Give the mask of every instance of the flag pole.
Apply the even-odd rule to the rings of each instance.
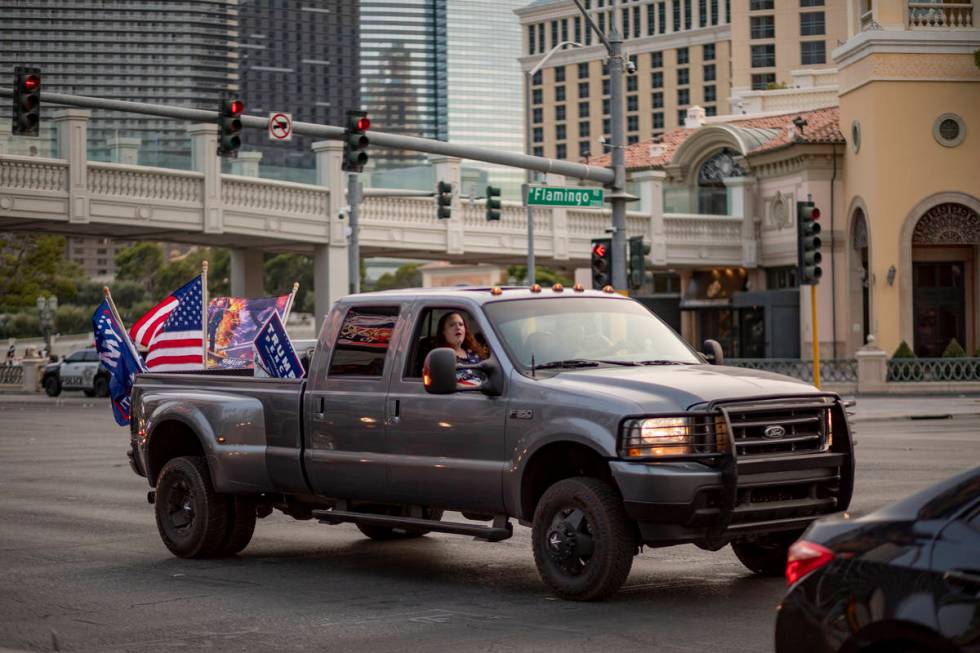
[[[208,306],[209,302],[208,297],[208,285],[207,281],[208,261],[204,260],[202,263],[202,316],[203,348],[203,369],[206,370],[208,366]]]
[[[294,282],[284,313],[282,320],[284,327],[287,322],[293,306],[295,299],[296,294],[300,285],[298,281]]]
[[[142,371],[146,371],[145,365],[129,335],[114,303],[108,286],[104,286],[103,289],[104,296],[108,302],[111,313],[122,331],[125,342],[131,353],[140,366]]]

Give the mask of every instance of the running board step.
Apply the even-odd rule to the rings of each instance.
[[[500,515],[495,517],[492,526],[483,526],[472,524],[407,517],[383,515],[339,510],[316,510],[311,513],[321,523],[329,524],[350,523],[422,530],[472,536],[477,539],[496,542],[508,539],[513,536],[513,528],[506,516]]]

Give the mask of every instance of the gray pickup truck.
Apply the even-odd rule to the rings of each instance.
[[[558,596],[576,600],[597,600],[619,590],[641,548],[690,543],[713,551],[729,544],[746,567],[761,574],[782,574],[789,544],[817,517],[848,508],[853,488],[853,444],[841,398],[789,377],[711,364],[638,302],[614,293],[555,288],[481,288],[388,291],[350,296],[337,301],[326,319],[305,379],[287,380],[201,373],[139,375],[134,386],[130,463],[149,482],[159,533],[170,551],[181,558],[233,555],[248,545],[258,519],[277,509],[297,519],[315,519],[324,524],[354,523],[366,536],[380,540],[417,537],[431,531],[461,534],[495,542],[512,536],[511,518],[531,528],[534,558],[541,577]],[[439,347],[439,325],[449,313],[459,314],[481,355],[461,364],[452,348]],[[444,510],[463,514],[454,521],[443,520]]]

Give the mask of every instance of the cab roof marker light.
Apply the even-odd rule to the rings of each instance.
[[[611,285],[607,285],[602,288],[603,293],[611,294],[615,293],[615,288]]]
[[[556,283],[552,286],[552,290],[555,292],[559,292],[559,293],[564,291],[564,286],[560,283]]]
[[[530,288],[530,292],[535,293],[540,293],[541,291],[541,287],[539,284],[535,283]]]
[[[496,286],[492,288],[490,292],[492,296],[498,296],[502,295],[502,288],[498,286]]]
[[[573,291],[576,292],[584,292],[584,288],[581,283],[576,283],[573,287]]]

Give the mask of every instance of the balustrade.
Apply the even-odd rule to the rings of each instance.
[[[908,2],[908,26],[912,29],[973,29],[973,5],[969,2],[952,3],[948,2]]]

